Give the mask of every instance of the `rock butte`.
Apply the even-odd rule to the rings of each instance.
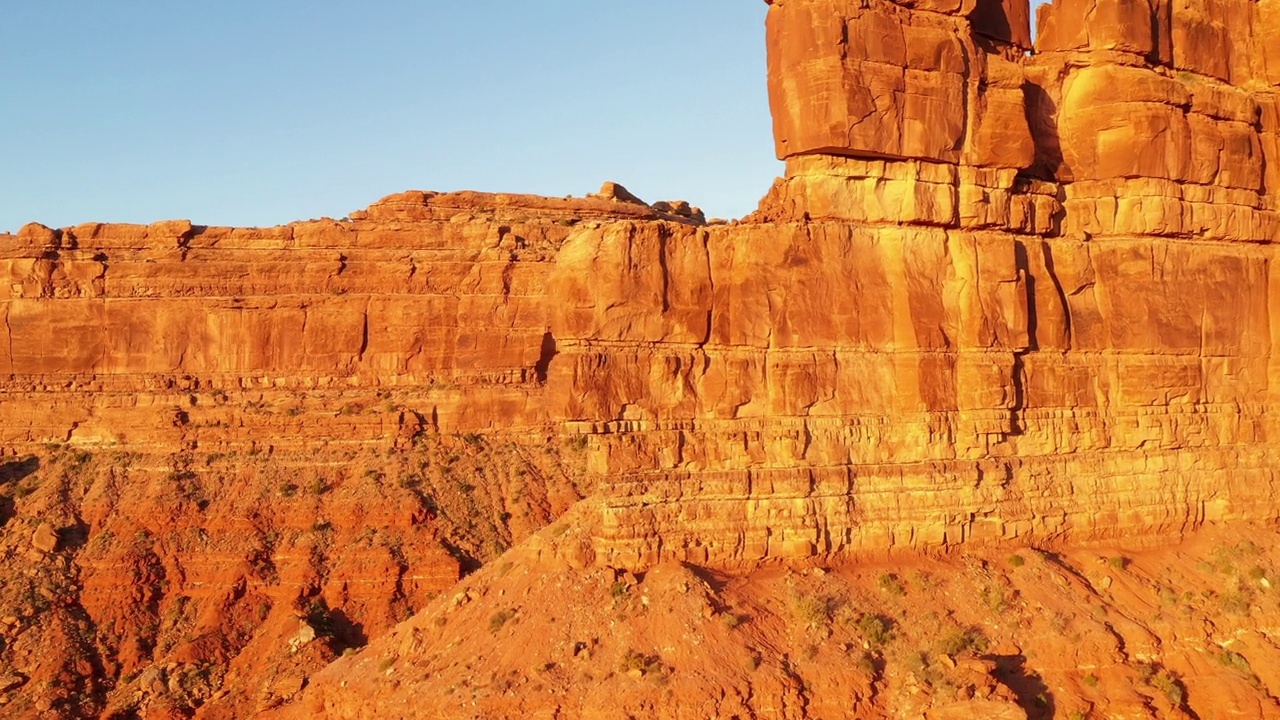
[[[1045,717],[1113,711],[1112,717],[1280,716],[1280,650],[1260,628],[1280,616],[1280,601],[1253,589],[1236,627],[1188,600],[1179,622],[1141,622],[1132,609],[1161,596],[1154,584],[1094,575],[1086,547],[1186,543],[1135,560],[1152,577],[1191,557],[1211,568],[1182,580],[1219,599],[1221,555],[1200,534],[1220,539],[1263,589],[1276,548],[1280,301],[1274,269],[1280,217],[1280,0],[1058,0],[1040,9],[1033,48],[1027,3],[1016,0],[774,0],[768,16],[769,84],[778,154],[788,167],[751,217],[712,225],[685,202],[646,204],[612,183],[588,199],[408,191],[348,217],[263,229],[95,224],[1,235],[0,443],[9,457],[0,486],[0,702],[19,717],[241,717],[280,705],[292,717],[438,717]],[[827,656],[831,629],[811,644],[768,603],[802,591],[822,596],[828,621],[850,597],[880,604],[903,643],[923,625],[984,621],[996,649],[950,662],[946,683],[856,635],[867,661]],[[1015,606],[954,601],[944,617],[869,597],[931,586],[864,569],[889,560],[949,578],[938,591],[984,596],[1000,579],[1027,619],[1000,628]],[[771,648],[748,672],[724,665],[746,640],[695,625],[737,603],[756,603],[747,636]],[[1038,575],[1004,577],[989,561],[1022,546],[1055,549]],[[623,656],[625,665],[566,674],[557,643]],[[634,592],[669,610],[668,625],[609,615]],[[1063,599],[1125,616],[1114,620],[1030,618]],[[577,611],[535,597],[548,587],[583,598]],[[1235,627],[1255,661],[1232,649],[1216,627]],[[371,646],[314,676],[341,648]],[[846,567],[825,580],[796,568]],[[615,645],[624,635],[656,652]],[[396,675],[401,658],[424,671]],[[1054,652],[1026,648],[1040,636]]]

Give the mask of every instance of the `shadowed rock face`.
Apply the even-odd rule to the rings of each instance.
[[[49,229],[35,224],[1,240],[0,445],[8,458],[0,475],[0,705],[33,714],[239,717],[294,697],[312,671],[387,629],[514,545],[516,567],[607,591],[613,570],[641,573],[676,562],[750,574],[763,564],[829,564],[927,551],[1176,539],[1205,525],[1276,520],[1279,295],[1272,267],[1280,225],[1280,5],[1274,0],[1182,4],[1062,0],[1041,9],[1034,49],[1025,3],[774,0],[768,16],[769,78],[778,152],[788,168],[750,218],[716,224],[682,201],[647,204],[613,183],[587,199],[408,191],[346,217],[263,229],[200,227],[184,221]],[[1040,693],[1014,647],[969,669],[1019,674],[1005,690],[981,683],[987,716],[1020,716],[1008,700]],[[745,707],[776,707],[798,681],[782,663],[774,689],[745,692]],[[981,712],[940,697],[918,710],[940,718]],[[466,596],[481,624],[504,609]],[[868,712],[887,712],[878,699],[874,677],[861,699]],[[505,573],[476,578],[480,599]],[[573,505],[562,528],[535,534]]]

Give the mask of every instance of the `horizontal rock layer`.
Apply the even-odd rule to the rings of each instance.
[[[389,626],[589,495],[565,525],[570,566],[644,570],[670,560],[728,569],[768,562],[815,563],[968,545],[1058,545],[1177,536],[1206,523],[1280,518],[1276,497],[1280,212],[1280,11],[1277,0],[1182,3],[1063,0],[1042,8],[1034,47],[1023,2],[774,0],[768,18],[770,85],[778,153],[788,168],[750,218],[711,225],[687,202],[645,204],[614,183],[588,199],[408,191],[347,217],[271,228],[89,224],[57,230],[33,224],[0,239],[0,547],[0,705],[18,713],[241,717],[295,697],[310,671]]]
[[[702,227],[656,220],[483,219],[464,217],[313,223],[266,231],[186,230],[171,238],[160,228],[71,229],[41,244],[11,238],[12,295],[4,302],[9,322],[6,442],[18,452],[54,441],[86,446],[307,453],[317,448],[394,447],[424,433],[505,435],[552,432],[586,440],[585,468],[602,479],[601,561],[640,568],[667,556],[711,564],[984,542],[1073,540],[1180,531],[1208,520],[1274,516],[1270,408],[1274,327],[1271,244],[1188,238],[1083,238],[1035,232],[1034,220],[1016,232],[948,223],[781,221]],[[840,160],[832,166],[917,178],[940,166]]]
[[[410,191],[349,217],[264,229],[205,228],[179,221],[142,226],[91,224],[56,231],[35,224],[0,240],[3,402],[0,442],[16,453],[50,442],[108,448],[299,451],[348,446],[394,447],[424,433],[557,433],[588,438],[588,469],[603,479],[602,560],[638,568],[668,556],[711,564],[999,541],[1081,540],[1142,532],[1177,531],[1212,518],[1271,517],[1274,283],[1280,108],[1275,1],[1232,0],[1191,7],[1064,0],[1043,8],[1033,55],[1026,8],[1015,1],[925,5],[835,0],[776,0],[769,13],[770,80],[778,146],[788,172],[744,223],[707,226],[685,203],[646,205],[615,185],[587,199]]]

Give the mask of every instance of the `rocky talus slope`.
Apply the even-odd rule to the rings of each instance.
[[[257,230],[180,223],[27,228],[0,241],[0,302],[7,342],[0,342],[0,710],[16,717],[452,717],[643,718],[1273,717],[1280,714],[1277,499],[1280,291],[1273,273],[1280,220],[1280,0],[1060,0],[1041,8],[1034,44],[1025,1],[773,0],[768,17],[769,80],[778,152],[788,169],[748,219],[712,224],[684,202],[646,204],[613,184],[587,199],[409,191],[346,217]]]
[[[1276,528],[1211,529],[1188,536],[1179,546],[1129,552],[1097,548],[1057,552],[976,550],[942,559],[922,557],[828,568],[780,564],[730,574],[669,562],[641,574],[599,566],[581,568],[572,560],[587,539],[557,525],[475,575],[357,655],[343,658],[314,677],[299,701],[266,717],[277,718],[713,718],[924,718],[928,720],[1059,718],[1280,718],[1280,647],[1273,636],[1280,605]]]

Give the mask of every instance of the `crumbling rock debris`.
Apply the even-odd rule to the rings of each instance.
[[[45,553],[49,553],[53,552],[58,548],[59,538],[57,531],[47,523],[42,523],[35,530],[32,537],[32,545],[35,549]]]
[[[27,678],[19,674],[13,673],[2,673],[0,676],[0,693],[7,693],[20,687],[27,682]]]

